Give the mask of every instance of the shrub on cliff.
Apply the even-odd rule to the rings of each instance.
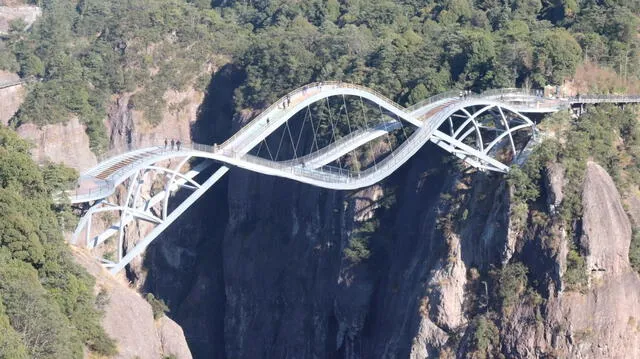
[[[492,270],[490,273],[493,279],[496,290],[495,295],[498,300],[497,301],[503,314],[508,315],[514,305],[521,302],[522,298],[528,291],[528,277],[527,279],[528,268],[522,263],[517,262],[515,263],[509,263],[502,268],[497,270]]]
[[[159,299],[155,297],[152,293],[147,293],[145,297],[146,301],[150,304],[153,312],[153,316],[156,320],[160,318],[170,311],[168,306],[166,304],[163,299]]]
[[[475,330],[472,343],[474,345],[475,349],[470,357],[480,359],[500,357],[504,357],[500,352],[500,333],[498,328],[494,322],[490,319],[488,315],[482,315],[476,319],[475,326]]]
[[[636,228],[634,228],[629,251],[629,259],[632,266],[639,274],[640,272],[640,231]]]

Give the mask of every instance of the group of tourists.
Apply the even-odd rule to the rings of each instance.
[[[164,143],[164,149],[167,150],[168,148],[169,143],[171,147],[171,151],[173,151],[175,149],[178,151],[180,151],[181,147],[181,143],[182,144],[180,140],[173,139],[169,142],[167,138],[165,138]]]
[[[302,87],[302,91],[303,95],[305,95],[307,90],[308,90],[314,87],[311,85],[306,85]],[[318,82],[314,85],[317,89],[321,89],[321,87],[325,84],[322,82]],[[336,86],[337,88],[337,85]]]
[[[471,90],[463,90],[465,91],[460,91],[459,96],[461,99],[465,99],[469,96],[471,95]]]
[[[278,109],[285,109],[289,106],[291,102],[290,97],[288,94],[283,101],[282,104],[282,108],[279,103],[278,105]]]

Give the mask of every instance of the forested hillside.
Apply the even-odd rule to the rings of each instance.
[[[81,358],[84,344],[91,350],[104,355],[115,354],[115,345],[106,335],[99,322],[100,316],[93,291],[93,278],[72,261],[71,255],[62,235],[62,228],[72,229],[75,221],[65,205],[53,205],[53,196],[74,181],[76,173],[57,165],[37,166],[31,159],[28,151],[29,145],[8,128],[0,128],[0,223],[0,358]]]

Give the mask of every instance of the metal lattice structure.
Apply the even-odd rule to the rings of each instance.
[[[571,101],[546,99],[519,89],[498,90],[476,95],[448,93],[425,100],[409,108],[404,108],[373,90],[360,86],[336,82],[327,82],[307,85],[284,96],[220,145],[184,144],[179,148],[167,148],[167,145],[137,149],[114,155],[83,174],[75,191],[69,194],[72,203],[96,202],[83,216],[73,236],[73,243],[93,248],[115,237],[117,250],[110,259],[99,258],[112,273],[117,273],[144,251],[152,241],[228,171],[231,166],[335,190],[352,190],[375,184],[392,174],[430,141],[480,170],[508,173],[509,165],[531,138],[535,139],[535,125],[525,113],[548,113],[568,108]],[[353,162],[357,149],[380,140],[389,148],[385,156],[373,161],[369,168],[348,168],[330,165],[343,163],[342,159],[349,155]],[[126,227],[135,222],[149,222],[153,228],[141,241],[125,251]],[[115,212],[120,216],[110,227],[97,233],[92,228],[93,216],[105,212]],[[214,161],[223,165],[205,181],[199,184],[193,178]],[[170,212],[171,193],[183,187],[193,192]],[[351,126],[356,113],[350,112],[346,97],[362,111],[360,127]],[[306,124],[310,124],[309,151],[301,154],[301,141]],[[285,138],[290,144],[292,158],[279,160],[280,151]],[[326,127],[331,140],[320,148],[318,134],[321,126]],[[195,157],[206,160],[183,174],[183,168]],[[325,120],[313,119],[312,107],[328,113]],[[161,185],[150,192],[144,187],[159,178]],[[118,188],[121,192],[119,204],[108,201]],[[338,108],[345,121],[332,116],[331,107]],[[278,144],[276,153],[269,148],[269,138],[282,134],[270,143]],[[349,129],[340,139],[335,135],[338,127]],[[292,128],[299,127],[302,121],[300,134],[294,135]],[[523,145],[516,143],[521,134],[525,132]],[[269,158],[259,156],[263,147]],[[403,136],[392,137],[395,131],[401,131]],[[401,142],[394,148],[389,144]]]

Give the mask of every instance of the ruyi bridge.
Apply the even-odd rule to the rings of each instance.
[[[454,91],[427,99],[408,108],[402,107],[374,90],[356,85],[338,82],[324,82],[306,85],[282,97],[222,144],[183,143],[180,147],[163,143],[110,155],[98,165],[82,174],[75,190],[69,192],[71,203],[93,203],[82,217],[73,236],[72,243],[93,248],[113,248],[106,256],[104,250],[96,250],[101,261],[114,275],[144,251],[149,244],[233,167],[335,190],[353,190],[378,183],[393,173],[430,141],[478,170],[507,173],[510,164],[535,144],[537,139],[535,124],[528,116],[532,114],[551,113],[590,103],[611,102],[623,104],[640,102],[639,97],[608,96],[572,98],[544,98],[537,92],[515,89],[494,90],[476,94]],[[127,226],[136,221],[143,221],[153,224],[153,228],[137,243],[126,247],[125,236]],[[115,212],[119,216],[106,230],[92,228],[93,217]],[[192,191],[185,200],[170,207],[171,194],[179,189]],[[221,166],[202,182],[196,181],[196,176],[215,162]],[[115,217],[102,215],[103,220]]]

